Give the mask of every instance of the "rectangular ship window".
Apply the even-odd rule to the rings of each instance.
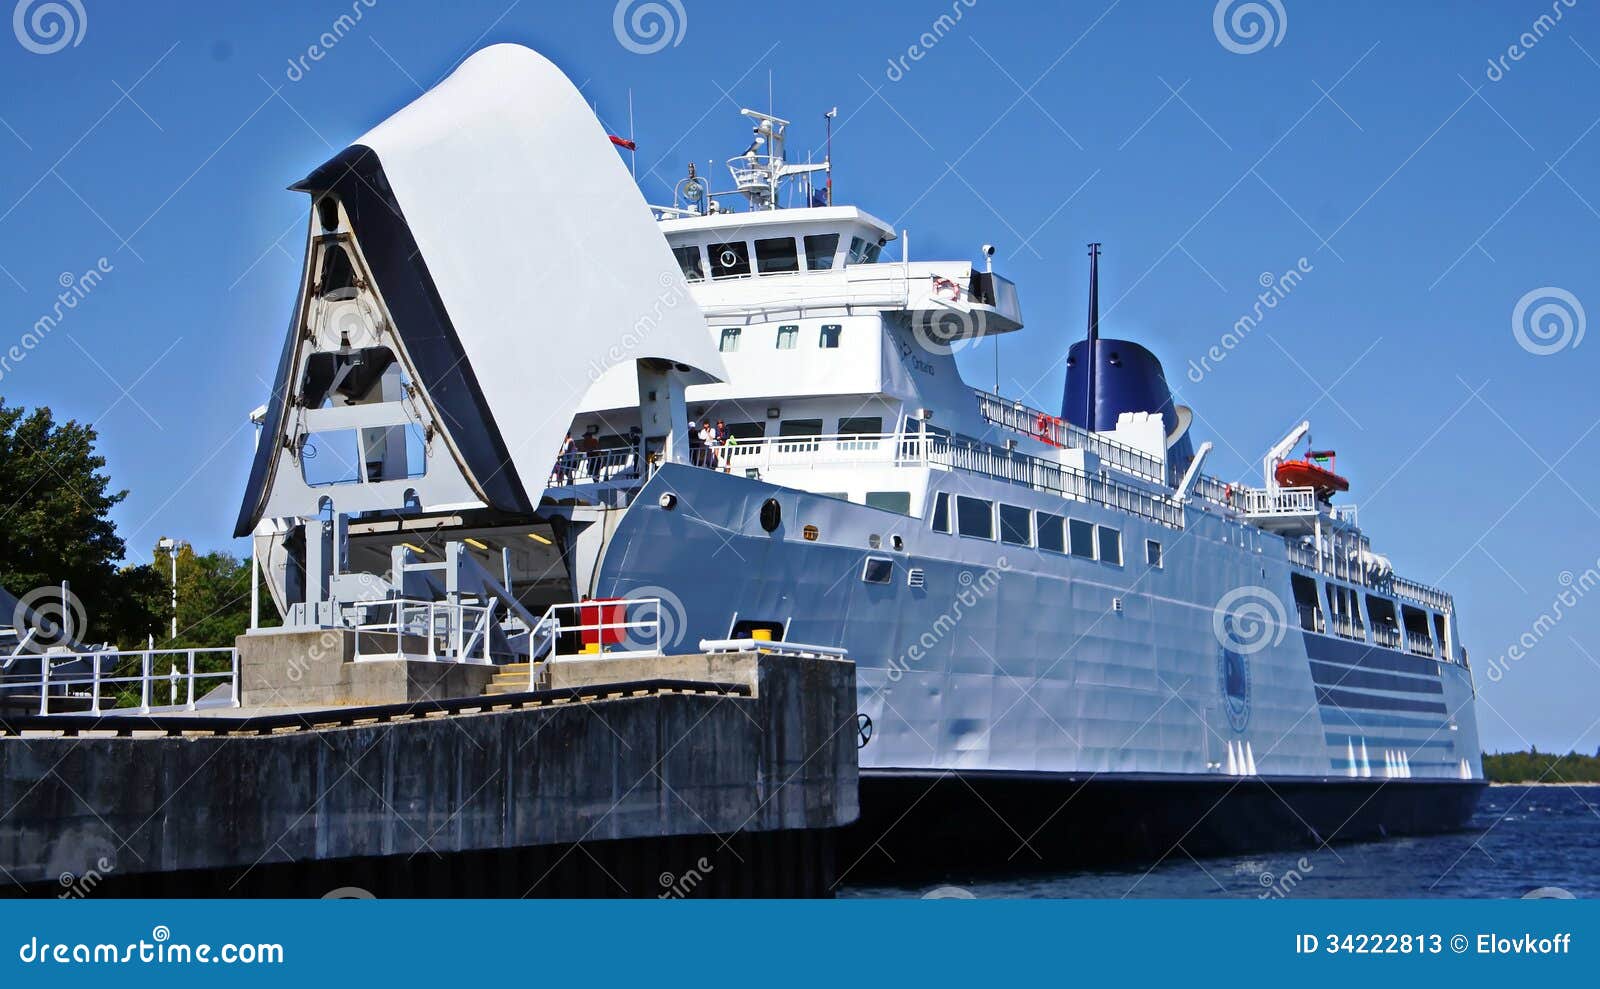
[[[1119,531],[1111,527],[1098,526],[1098,556],[1101,561],[1118,565],[1122,565],[1121,535]]]
[[[737,327],[731,327],[722,329],[719,345],[719,351],[726,353],[737,352],[739,348],[739,342],[741,334],[741,329]]]
[[[1009,544],[1023,546],[1032,546],[1030,526],[1030,511],[1021,507],[1003,504],[999,506],[1000,536],[1002,541]]]
[[[833,267],[839,239],[839,234],[808,235],[804,237],[804,243],[807,268],[811,270],[827,270]]]
[[[958,528],[961,535],[985,539],[994,539],[994,517],[993,502],[983,499],[958,495],[956,499]]]
[[[742,241],[711,244],[708,249],[712,268],[712,277],[718,278],[749,275],[751,271],[748,244]]]
[[[683,276],[689,281],[700,281],[705,279],[705,268],[700,246],[695,246],[673,248],[673,253],[680,265]]]
[[[1094,525],[1088,521],[1077,519],[1072,519],[1069,524],[1071,555],[1089,559],[1094,559]]]
[[[904,515],[909,515],[910,501],[910,493],[905,491],[881,491],[877,492],[869,491],[864,498],[867,506]]]
[[[838,349],[842,326],[838,324],[824,324],[821,328],[819,339],[819,348],[824,349]]]
[[[791,325],[780,325],[777,331],[776,344],[778,350],[791,350],[796,349],[798,337],[799,325],[789,324]]]
[[[950,496],[948,492],[939,492],[934,495],[933,508],[930,520],[931,528],[938,532],[951,533],[952,529],[949,504]]]
[[[1061,516],[1038,512],[1035,521],[1038,547],[1043,550],[1059,553],[1065,553],[1065,519]]]
[[[1155,569],[1161,569],[1163,565],[1162,560],[1162,546],[1160,542],[1153,540],[1146,540],[1146,551],[1147,565]]]
[[[883,431],[883,424],[882,417],[876,416],[860,416],[856,417],[840,417],[837,431],[839,435],[881,435]]]
[[[889,584],[892,579],[893,565],[891,559],[876,557],[868,557],[863,565],[862,580],[867,583],[878,584]]]
[[[791,237],[758,239],[755,243],[757,266],[759,273],[787,273],[799,271],[799,266],[795,240]]]

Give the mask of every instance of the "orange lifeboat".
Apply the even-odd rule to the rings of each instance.
[[[1331,451],[1308,451],[1303,459],[1280,461],[1274,471],[1274,479],[1282,487],[1313,488],[1320,499],[1329,500],[1334,493],[1349,491],[1349,481],[1331,470],[1337,453]]]

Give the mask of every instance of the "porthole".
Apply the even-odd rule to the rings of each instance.
[[[776,531],[782,523],[781,506],[775,498],[769,498],[763,502],[760,511],[759,520],[763,529],[769,533]]]

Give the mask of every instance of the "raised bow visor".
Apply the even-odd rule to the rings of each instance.
[[[315,518],[332,502],[338,513],[482,508],[517,517],[534,514],[574,411],[595,379],[613,365],[635,362],[676,387],[721,380],[726,374],[677,266],[634,183],[580,92],[552,62],[528,48],[502,44],[475,53],[440,84],[382,123],[293,187],[312,196],[305,268],[270,399],[258,415],[261,434],[235,533],[243,536],[267,519]]]

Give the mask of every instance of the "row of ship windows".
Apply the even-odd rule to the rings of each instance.
[[[687,281],[697,281],[762,274],[786,274],[800,271],[803,258],[805,271],[829,270],[835,267],[840,239],[838,232],[796,238],[791,236],[674,247],[673,252]],[[876,263],[881,255],[882,243],[855,236],[842,262],[847,265]]]
[[[1121,530],[1084,520],[1036,511],[970,496],[939,492],[934,497],[930,523],[934,531],[988,540],[998,539],[1005,544],[1037,548],[1041,550],[1104,562],[1119,566],[1124,563]],[[1162,568],[1162,547],[1159,541],[1146,540],[1146,564],[1154,568]]]
[[[787,324],[778,326],[776,333],[776,350],[797,350],[800,330],[799,324]],[[719,341],[719,350],[724,353],[738,352],[743,335],[742,327],[728,327],[721,330]],[[840,346],[841,324],[822,324],[817,342],[820,349],[836,349]]]

